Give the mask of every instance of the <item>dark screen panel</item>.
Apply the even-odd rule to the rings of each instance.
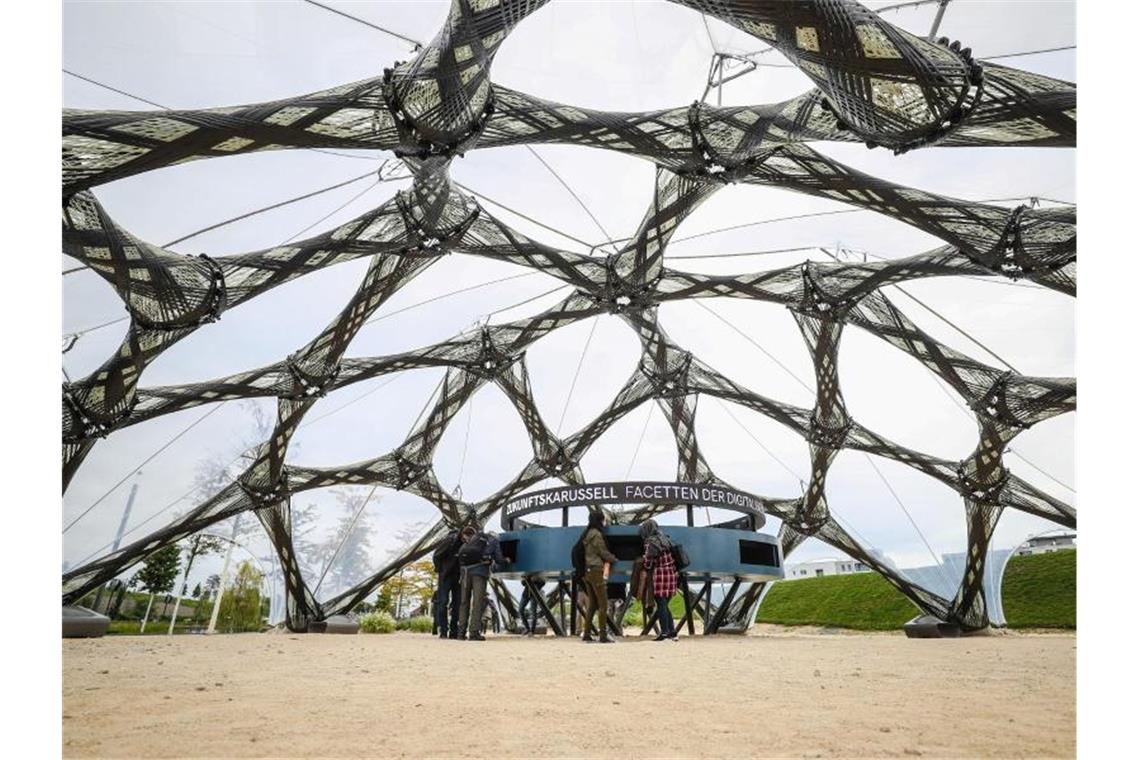
[[[644,551],[643,542],[639,536],[621,536],[607,535],[605,540],[610,551],[622,561],[631,561],[641,556]]]
[[[740,563],[748,565],[761,565],[775,567],[779,567],[779,558],[775,545],[763,542],[744,540],[739,540]]]
[[[512,562],[516,562],[519,541],[515,538],[510,540],[504,540],[500,542],[501,550],[505,558]]]

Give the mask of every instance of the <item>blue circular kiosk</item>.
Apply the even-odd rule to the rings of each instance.
[[[717,483],[639,482],[609,482],[566,486],[522,494],[506,504],[501,513],[502,532],[499,537],[503,553],[511,562],[504,571],[496,571],[496,578],[520,580],[537,602],[544,618],[555,635],[578,635],[578,618],[583,612],[578,603],[578,582],[575,578],[570,553],[585,527],[569,525],[569,510],[574,507],[600,508],[605,505],[643,504],[647,508],[615,514],[631,524],[609,524],[604,531],[609,548],[620,560],[611,568],[610,583],[628,583],[634,560],[643,554],[643,543],[638,534],[638,523],[669,508],[685,507],[688,525],[661,525],[662,531],[675,543],[684,546],[690,564],[680,572],[679,584],[686,610],[677,627],[695,635],[694,617],[698,614],[705,623],[703,633],[742,632],[745,627],[724,628],[724,622],[742,584],[765,583],[783,578],[783,557],[777,538],[758,531],[766,522],[761,500],[749,494]],[[703,527],[693,526],[694,507],[712,507],[742,513],[742,518]],[[544,526],[524,519],[525,515],[560,510],[563,519],[560,527]],[[626,594],[618,621],[609,620],[613,634],[623,635],[619,624],[633,598],[632,589]],[[553,591],[544,595],[532,584],[538,578],[556,583]],[[713,583],[732,584],[718,604],[713,599]],[[568,633],[563,612],[566,596],[571,600]],[[643,624],[643,636],[655,625],[651,619]],[[557,613],[550,608],[552,598],[559,609]]]

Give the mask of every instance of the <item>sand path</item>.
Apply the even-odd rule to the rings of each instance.
[[[676,644],[629,640],[610,646],[588,646],[576,641],[499,636],[484,643],[445,641],[414,634],[335,636],[278,634],[124,637],[63,641],[64,755],[68,757],[524,757],[1070,757],[1075,753],[1075,636],[1019,634],[951,640],[909,640],[899,634],[824,635],[764,629],[746,637],[683,638]]]

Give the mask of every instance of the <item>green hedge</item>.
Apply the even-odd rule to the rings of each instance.
[[[378,633],[385,634],[394,632],[397,628],[397,624],[394,618],[388,612],[375,612],[364,615],[359,619],[360,633]]]
[[[433,621],[430,616],[424,615],[399,620],[396,624],[397,630],[408,631],[414,633],[431,633],[433,625]]]

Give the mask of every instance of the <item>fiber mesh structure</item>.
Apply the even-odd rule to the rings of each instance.
[[[694,425],[696,398],[705,394],[748,407],[786,426],[807,441],[812,473],[802,495],[761,497],[767,511],[783,520],[779,536],[785,555],[812,535],[874,568],[925,612],[974,630],[988,625],[982,583],[988,544],[1003,509],[1015,509],[1075,528],[1075,508],[1009,472],[1002,454],[1017,435],[1042,420],[1076,409],[1073,378],[1030,377],[980,362],[933,339],[883,294],[884,286],[921,278],[970,276],[1018,279],[1076,296],[1076,208],[1007,208],[950,198],[885,181],[843,165],[807,146],[808,141],[855,141],[897,153],[929,146],[1076,147],[1074,84],[973,59],[969,48],[917,38],[850,0],[675,0],[771,44],[815,83],[812,90],[782,103],[744,107],[687,106],[641,113],[609,113],[552,102],[492,83],[491,64],[507,33],[547,0],[455,0],[435,39],[375,78],[285,100],[216,109],[149,112],[65,111],[63,123],[63,249],[114,287],[131,318],[120,349],[92,374],[64,385],[62,433],[64,488],[101,436],[180,410],[233,399],[276,398],[276,427],[238,478],[182,518],[63,575],[63,600],[72,602],[159,548],[244,511],[254,512],[269,534],[285,574],[289,628],[350,610],[401,567],[428,553],[452,525],[485,520],[511,498],[547,478],[582,484],[581,457],[615,422],[645,402],[657,403],[671,424],[679,453],[678,480],[722,483],[703,458]],[[264,250],[215,258],[180,254],[141,240],[109,218],[91,188],[175,163],[259,151],[301,148],[389,150],[405,162],[413,184],[381,206],[316,237]],[[547,142],[616,150],[656,164],[654,201],[631,238],[612,255],[580,255],[540,243],[511,228],[450,182],[449,165],[470,150]],[[679,272],[666,267],[665,252],[676,227],[703,201],[730,182],[777,187],[832,199],[907,223],[944,241],[943,247],[901,259],[869,263],[818,263],[724,276]],[[915,584],[841,527],[827,505],[827,473],[838,451],[847,448],[894,460],[935,478],[962,496],[967,526],[967,568],[952,599]],[[486,257],[540,271],[574,288],[560,303],[531,317],[471,330],[444,342],[393,355],[349,359],[345,353],[359,329],[395,292],[449,253]],[[233,307],[311,271],[365,257],[368,271],[349,303],[318,336],[277,363],[206,382],[148,388],[140,382],[148,365],[167,348]],[[415,493],[438,508],[440,518],[421,538],[376,573],[330,600],[318,602],[302,577],[291,539],[291,495],[335,485],[373,485]],[[837,368],[840,339],[849,326],[868,331],[925,365],[967,403],[977,421],[978,446],[961,461],[944,460],[894,443],[852,419],[845,406]],[[784,305],[799,326],[815,367],[815,404],[803,409],[759,394],[718,373],[668,336],[656,320],[662,302],[713,297],[743,298]],[[446,367],[445,377],[420,421],[397,448],[366,461],[317,468],[286,465],[291,435],[323,394],[383,375],[425,367]],[[526,363],[527,347],[561,327],[601,314],[617,314],[640,338],[641,362],[606,410],[575,433],[557,436],[535,405]],[[442,489],[432,469],[432,454],[459,410],[485,385],[496,385],[517,409],[533,447],[533,458],[507,484],[485,500],[466,503]],[[763,588],[759,583],[736,600],[727,620],[747,625]],[[625,516],[633,522],[675,507],[648,506]]]

